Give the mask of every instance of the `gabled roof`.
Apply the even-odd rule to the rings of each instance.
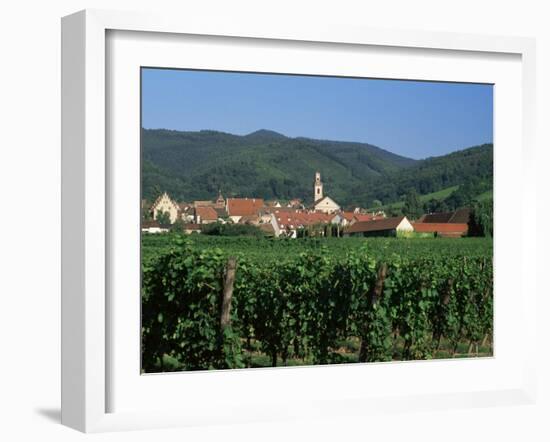
[[[172,205],[174,205],[178,211],[180,209],[179,205],[166,193],[168,192],[164,192],[164,193],[157,197],[150,209],[150,210],[154,210],[163,198],[164,197],[166,197]]]
[[[417,222],[420,223],[446,223],[450,220],[454,213],[455,212],[438,212],[440,213],[425,214],[420,217]]]
[[[324,196],[324,197],[314,202],[314,206],[316,206],[327,200],[328,200],[333,203],[339,207],[340,207],[333,199],[328,196]]]
[[[385,219],[385,217],[381,215],[365,214],[360,213],[356,213],[355,212],[354,217],[357,222],[371,221],[376,220]]]
[[[214,209],[216,212],[219,218],[223,218],[228,216],[227,212],[225,208],[226,207],[221,208],[217,207],[214,207]]]
[[[340,213],[341,216],[349,222],[350,221],[352,221],[355,215],[355,213],[354,212],[350,212],[344,211]]]
[[[468,230],[468,225],[465,223],[414,223],[413,226],[415,232],[428,233],[453,233],[466,234]]]
[[[229,216],[242,216],[257,215],[264,206],[264,200],[260,198],[227,198],[227,211]]]
[[[420,223],[468,223],[469,220],[470,210],[469,208],[462,208],[452,212],[442,212],[422,215],[417,222]]]
[[[463,208],[455,211],[449,221],[451,223],[467,223],[469,222],[470,214],[470,209],[468,208]]]
[[[214,221],[218,219],[218,215],[216,211],[213,207],[208,207],[200,206],[195,208],[195,215],[200,216],[201,220],[207,220],[211,221],[214,220]]]
[[[355,233],[366,232],[379,231],[392,230],[396,229],[406,216],[400,216],[399,217],[395,217],[376,220],[356,222],[345,230],[346,233]]]

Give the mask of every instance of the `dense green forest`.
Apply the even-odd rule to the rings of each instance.
[[[492,189],[493,163],[493,145],[489,144],[473,147],[442,156],[418,160],[403,157],[369,144],[287,137],[272,131],[262,130],[243,136],[213,131],[188,132],[143,129],[142,134],[142,195],[151,200],[161,191],[166,191],[179,200],[212,199],[221,188],[224,196],[259,197],[266,199],[283,199],[300,198],[310,203],[313,174],[316,170],[321,172],[325,186],[325,192],[343,206],[359,205],[369,207],[386,205],[404,200],[411,190],[420,196],[454,186],[459,187],[443,200],[439,199],[429,202],[440,210],[452,209],[468,203],[478,195]]]

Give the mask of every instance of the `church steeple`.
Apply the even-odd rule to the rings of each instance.
[[[314,189],[314,202],[315,202],[323,198],[323,184],[321,180],[321,177],[320,172],[316,172],[315,174]]]
[[[215,205],[218,208],[224,208],[225,206],[225,201],[222,195],[221,189],[219,189],[218,192],[218,196],[216,200]]]

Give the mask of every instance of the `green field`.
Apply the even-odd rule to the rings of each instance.
[[[226,257],[234,255],[265,262],[274,260],[278,261],[292,259],[303,253],[314,252],[322,252],[334,259],[343,259],[352,251],[358,252],[377,259],[388,258],[395,256],[414,258],[431,255],[444,256],[492,256],[492,238],[329,238],[278,239],[274,238],[235,237],[213,236],[193,234],[186,237],[186,243],[196,250],[218,250]],[[170,232],[165,234],[142,234],[142,258],[146,261],[157,255],[177,246],[178,235]]]
[[[479,195],[477,198],[478,201],[484,201],[489,200],[493,198],[493,190],[489,190]]]
[[[457,190],[459,186],[453,186],[434,192],[422,195],[419,196],[420,201],[423,203],[427,202],[433,199],[438,200],[442,200],[450,196],[453,192]],[[393,208],[398,209],[403,207],[404,203],[403,201],[398,201],[389,205]],[[374,208],[370,210],[375,210]]]
[[[440,201],[444,200],[448,197],[460,187],[458,186],[452,186],[427,194],[419,195],[419,199],[421,203],[426,203],[431,200],[435,200]],[[493,198],[493,190],[489,190],[482,193],[475,198],[476,201],[485,201]],[[404,201],[398,201],[387,205],[393,209],[401,209],[404,205]],[[380,208],[370,208],[366,210],[373,212]]]
[[[492,355],[492,240],[483,238],[448,239],[342,238],[277,239],[242,237],[219,237],[196,234],[186,236],[169,233],[142,236],[142,369],[147,372],[364,362]],[[230,257],[237,258],[229,324],[219,321]]]

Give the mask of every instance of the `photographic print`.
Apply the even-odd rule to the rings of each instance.
[[[493,84],[483,84],[154,68],[141,68],[141,373],[299,366],[459,358],[492,357],[493,351]]]

